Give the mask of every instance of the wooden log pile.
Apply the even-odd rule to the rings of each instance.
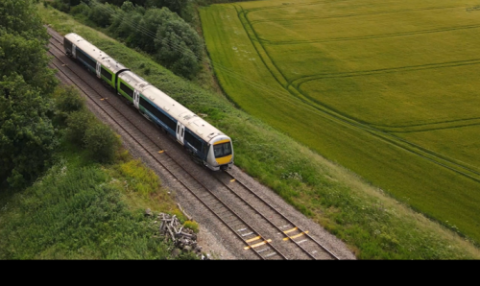
[[[163,213],[159,213],[156,219],[160,220],[159,234],[172,240],[175,246],[181,250],[186,251],[194,251],[198,255],[204,257],[201,254],[201,247],[197,245],[197,238],[196,234],[192,230],[188,228],[184,228],[183,226],[175,215],[172,216],[168,214]]]

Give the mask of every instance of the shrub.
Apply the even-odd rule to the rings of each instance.
[[[93,118],[92,114],[85,110],[78,111],[71,112],[66,121],[67,123],[67,136],[69,140],[81,146],[84,146],[84,140],[85,134],[89,126],[93,123]]]
[[[81,97],[77,89],[72,86],[69,86],[65,88],[61,88],[59,97],[57,100],[56,105],[59,110],[60,111],[68,113],[75,111],[78,111],[84,108],[85,104],[85,98]]]
[[[166,67],[170,69],[175,73],[189,79],[193,78],[200,69],[201,55],[201,40],[197,32],[187,23],[180,18],[179,18],[166,22],[161,26],[159,26],[154,41],[157,52],[157,59]]]
[[[112,23],[113,19],[114,14],[115,16],[115,11],[112,5],[108,4],[100,4],[96,2],[92,1],[91,4],[91,11],[88,18],[101,27],[106,27],[108,26]]]
[[[92,125],[86,130],[84,138],[84,143],[86,148],[90,153],[93,159],[97,160],[99,162],[108,163],[113,161],[115,153],[116,148],[118,145],[118,139],[113,131],[107,126],[99,122]]]
[[[91,8],[86,4],[83,1],[82,3],[78,5],[73,7],[70,9],[70,13],[73,15],[81,15],[85,17],[88,17],[91,12]]]

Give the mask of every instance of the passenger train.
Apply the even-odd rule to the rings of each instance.
[[[169,134],[190,153],[205,166],[214,171],[231,169],[234,163],[234,152],[231,138],[226,135],[194,113],[130,70],[75,33],[70,33],[64,36],[64,45],[65,53],[82,64],[108,85],[115,90],[116,94],[123,97],[130,103],[144,116]]]

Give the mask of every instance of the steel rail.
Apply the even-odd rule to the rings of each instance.
[[[259,200],[270,209],[278,215],[284,220],[291,225],[296,228],[307,237],[322,249],[333,258],[336,260],[340,260],[339,258],[324,246],[305,231],[304,231],[289,219],[270,204],[263,199],[250,188],[244,184],[227,171],[222,172],[226,174],[232,178],[251,194],[255,196]],[[276,225],[267,218],[259,211],[252,206],[243,198],[233,190],[224,182],[216,176],[215,178],[240,199],[248,205],[261,216],[276,229],[280,232],[308,255],[312,258],[316,260],[316,257],[306,250],[289,235],[283,231]]]
[[[196,198],[240,239],[249,247],[253,250],[256,255],[262,259],[266,259],[253,247],[252,248],[244,238],[238,233],[211,208],[192,190],[186,185],[164,164],[159,160],[139,141],[121,124],[111,115],[97,102],[92,101],[101,109],[122,129],[158,163],[187,190]],[[208,188],[204,184],[199,181],[187,170],[165,151],[164,154],[194,180],[207,191],[242,223],[253,231],[265,241],[268,241],[261,235],[234,211],[230,208]],[[53,63],[51,63],[73,83],[79,87],[86,95],[92,98],[87,91],[86,91],[74,80],[57,65]],[[70,71],[74,74],[97,94],[102,98],[103,98],[93,87],[72,69],[67,65],[66,65]],[[267,243],[268,247],[272,248],[278,255],[284,259],[288,259],[281,252],[272,245]],[[119,111],[116,107],[109,103],[107,103],[127,120],[133,124],[130,120]],[[153,145],[162,149],[158,144],[151,139],[148,135],[144,134]],[[52,43],[49,43],[63,54],[64,55],[62,50]],[[62,62],[53,52],[49,51],[59,62]],[[54,39],[61,43],[58,39]]]

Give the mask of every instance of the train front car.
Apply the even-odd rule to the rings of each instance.
[[[231,138],[223,134],[218,135],[213,137],[209,142],[209,146],[210,146],[206,162],[206,166],[210,169],[215,171],[222,170],[226,170],[231,169],[234,163],[234,154],[232,142]]]

